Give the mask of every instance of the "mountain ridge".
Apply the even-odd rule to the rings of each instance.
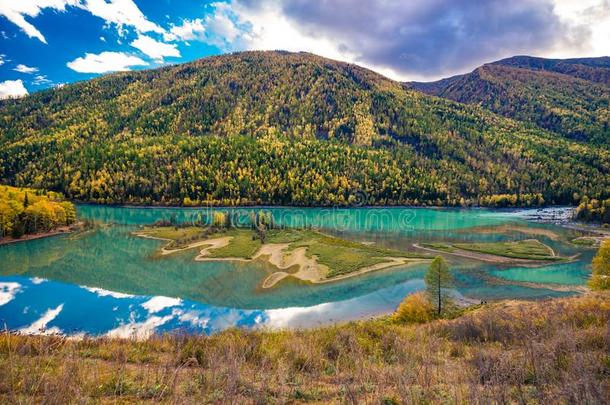
[[[608,151],[589,144],[557,139],[552,133],[495,115],[478,106],[470,106],[422,94],[367,69],[305,53],[255,51],[203,58],[194,62],[148,70],[118,73],[34,94],[22,99],[0,103],[0,179],[11,184],[34,186],[59,191],[76,200],[106,203],[185,205],[207,203],[230,205],[241,204],[350,205],[358,192],[367,196],[367,204],[452,205],[498,202],[504,204],[573,203],[575,193],[602,198],[607,192]],[[489,199],[494,195],[516,196],[497,199]]]
[[[424,83],[416,82],[406,83],[405,87],[413,89],[432,95],[468,104],[476,104],[501,115],[544,128],[566,138],[610,146],[610,57],[568,59],[564,60],[539,58],[526,56],[516,56],[480,66],[470,73],[447,78],[434,82]]]

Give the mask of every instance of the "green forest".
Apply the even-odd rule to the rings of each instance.
[[[480,107],[466,105],[420,93],[363,68],[303,53],[269,52],[249,52],[206,58],[190,63],[144,71],[120,73],[36,93],[23,99],[0,101],[0,179],[6,183],[57,191],[76,201],[157,205],[236,205],[259,204],[346,206],[350,205],[523,206],[578,203],[582,194],[602,200],[610,197],[610,150],[596,141],[577,141],[532,125],[501,117]]]
[[[0,186],[0,238],[7,236],[14,238],[19,238],[27,234],[33,234],[51,231],[59,227],[71,225],[76,221],[76,208],[71,202],[67,201],[58,193],[5,186]]]
[[[430,83],[408,83],[406,86],[421,90],[426,93],[464,103],[480,105],[498,114],[549,130],[561,137],[581,142],[610,146],[610,58],[587,58],[562,60],[538,58],[522,56],[507,59],[485,65],[468,74],[453,77]]]

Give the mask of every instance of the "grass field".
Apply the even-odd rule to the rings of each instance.
[[[371,404],[432,403],[462,404],[471,403],[577,403],[606,404],[610,393],[610,367],[608,327],[610,320],[610,298],[607,293],[551,301],[489,304],[451,320],[440,320],[421,325],[403,325],[386,318],[308,330],[288,331],[256,331],[230,330],[211,336],[173,335],[159,336],[143,341],[104,338],[75,340],[46,336],[22,336],[6,333],[0,334],[0,403],[100,403],[117,404],[140,403],[223,403],[246,404],[303,403]]]
[[[450,245],[449,244],[439,243],[421,243],[420,246],[424,247],[424,248],[436,250],[450,253],[455,251],[456,249]]]
[[[230,237],[232,238],[228,246],[222,248],[209,250],[207,257],[214,258],[236,258],[251,259],[261,247],[261,242],[260,240],[253,231],[244,229],[232,229],[225,232],[213,234],[209,237]]]
[[[193,226],[185,227],[163,226],[165,227],[146,227],[143,229],[136,232],[136,235],[143,235],[149,237],[168,240],[172,242],[166,247],[171,248],[180,248],[185,246],[194,241],[207,238],[206,228]]]
[[[511,242],[470,243],[421,243],[422,247],[448,253],[454,253],[459,249],[473,252],[505,257],[520,259],[537,260],[565,260],[561,257],[555,256],[553,250],[548,246],[534,239]]]
[[[598,245],[599,245],[599,240],[596,238],[584,236],[585,237],[579,237],[572,240],[571,242],[576,245],[583,246],[592,247]]]
[[[536,260],[557,260],[552,249],[539,241],[534,239],[526,240],[512,242],[473,243],[465,243],[453,244],[452,246],[456,248],[476,252],[514,258]]]

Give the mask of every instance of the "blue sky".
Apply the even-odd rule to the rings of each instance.
[[[397,80],[430,80],[468,71],[483,63],[518,54],[554,57],[599,56],[610,54],[610,0],[481,0],[388,0],[381,2],[358,0],[236,0],[216,1],[194,0],[0,0],[0,97],[19,96],[49,87],[87,79],[113,71],[152,68],[167,64],[184,62],[211,55],[250,49],[271,49],[302,50],[363,65]]]

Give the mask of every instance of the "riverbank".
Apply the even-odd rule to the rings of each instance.
[[[430,252],[455,256],[496,264],[512,264],[526,266],[524,267],[547,265],[551,262],[567,262],[575,259],[578,256],[562,257],[556,255],[553,249],[535,239],[530,239],[512,242],[470,243],[434,243],[412,244],[416,248]]]
[[[84,230],[85,226],[85,222],[80,222],[68,226],[64,226],[56,228],[51,231],[47,232],[32,234],[26,234],[19,238],[7,237],[0,238],[0,246],[10,244],[29,241],[39,239],[62,235],[68,234],[79,231]]]
[[[56,336],[25,336],[4,332],[0,341],[0,401],[5,403],[46,401],[53,403],[83,402],[120,403],[213,403],[217,402],[250,403],[276,402],[355,403],[468,403],[474,398],[482,402],[537,403],[604,403],[610,390],[605,342],[610,315],[610,296],[606,293],[596,293],[578,297],[537,302],[507,301],[482,306],[451,320],[436,320],[419,326],[395,323],[390,317],[307,330],[267,331],[228,330],[211,336],[189,335],[154,336],[144,341],[110,338],[73,340]]]

